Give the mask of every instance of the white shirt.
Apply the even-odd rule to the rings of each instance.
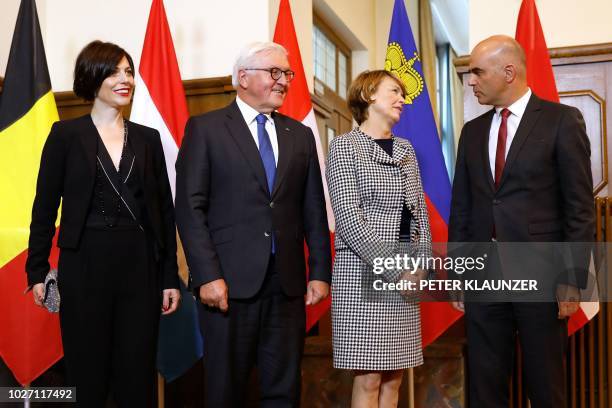
[[[506,158],[521,120],[532,93],[529,88],[528,91],[520,98],[511,105],[506,108],[512,113],[508,116],[507,123],[507,135],[504,158]],[[488,149],[490,166],[493,177],[495,179],[495,163],[498,137],[499,129],[501,125],[501,115],[502,107],[498,107],[493,117],[490,129]]]
[[[236,100],[239,109],[252,135],[258,150],[259,148],[259,140],[257,130],[257,123],[256,118],[260,113],[242,100],[237,95]],[[267,120],[265,124],[265,128],[269,136],[275,159],[276,165],[278,165],[278,140],[274,121],[270,114],[263,114],[266,116]]]

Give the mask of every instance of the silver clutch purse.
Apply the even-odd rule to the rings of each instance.
[[[44,284],[45,288],[43,304],[48,311],[54,313],[58,313],[60,309],[60,296],[57,284],[57,269],[51,269],[46,276]]]

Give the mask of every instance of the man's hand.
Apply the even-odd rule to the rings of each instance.
[[[574,314],[578,310],[580,303],[580,292],[578,288],[570,285],[562,284],[557,284],[557,299],[559,312],[558,314],[558,318],[561,319],[567,318]]]
[[[329,293],[329,284],[326,282],[317,280],[313,280],[308,283],[306,298],[306,305],[314,305],[318,303],[327,297]]]
[[[228,308],[228,289],[224,279],[217,279],[200,286],[199,293],[200,300],[203,304],[213,308],[219,308],[223,312],[227,312]]]
[[[451,304],[452,307],[456,310],[460,312],[465,313],[464,293],[461,291],[452,291],[448,294],[450,294],[450,298],[452,299]]]
[[[37,283],[39,284],[35,284],[32,288],[32,291],[35,304],[41,307],[43,307],[43,302],[45,293],[45,287],[44,283]]]
[[[164,289],[163,292],[162,311],[162,315],[168,315],[176,311],[180,302],[181,296],[179,289]]]
[[[465,311],[465,306],[463,301],[452,301],[451,304],[454,309],[460,312],[464,313]]]

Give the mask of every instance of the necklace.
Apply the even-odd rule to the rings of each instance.
[[[98,157],[97,164],[97,187],[96,192],[98,199],[100,211],[102,214],[106,224],[109,228],[113,228],[116,224],[119,218],[121,210],[121,191],[123,183],[119,183],[117,195],[118,195],[115,207],[115,211],[112,217],[108,214],[105,206],[104,193],[104,187],[102,173],[105,172],[101,162]],[[122,178],[122,167],[124,155],[126,149],[128,134],[128,128],[124,119],[123,124],[124,131],[123,134],[123,144],[117,171],[120,181]]]

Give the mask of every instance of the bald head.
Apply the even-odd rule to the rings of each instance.
[[[503,35],[495,35],[484,40],[477,44],[474,48],[471,55],[478,54],[487,56],[497,62],[500,68],[506,65],[511,64],[515,66],[517,71],[517,74],[523,77],[526,77],[526,60],[525,53],[522,47],[514,38]]]
[[[524,51],[519,43],[511,37],[502,35],[497,35],[488,38],[477,44],[472,51],[470,58],[470,74],[469,84],[473,87],[475,95],[481,104],[488,104],[496,106],[507,106],[522,96],[527,90],[526,67],[526,60]]]

